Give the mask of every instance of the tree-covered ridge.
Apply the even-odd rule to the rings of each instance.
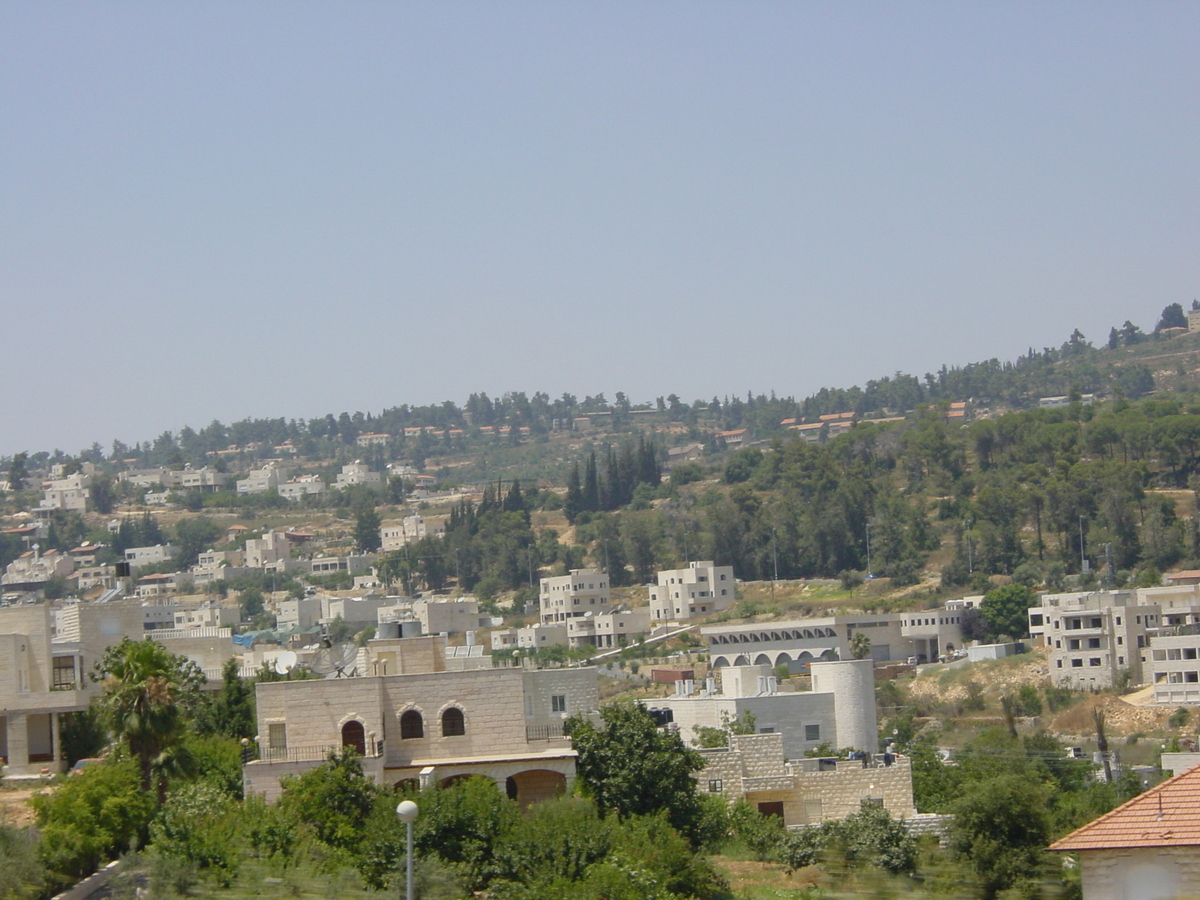
[[[267,456],[284,444],[302,458],[329,458],[364,434],[386,434],[392,437],[392,449],[419,460],[438,453],[462,451],[481,438],[513,442],[571,428],[578,418],[592,418],[608,432],[633,431],[645,425],[678,424],[710,433],[745,428],[761,439],[778,432],[784,419],[813,420],[822,415],[849,412],[871,417],[903,414],[926,404],[961,402],[1018,409],[1035,405],[1039,397],[1095,392],[1135,399],[1155,390],[1157,381],[1147,357],[1183,356],[1200,351],[1200,342],[1190,335],[1181,338],[1177,330],[1188,321],[1179,303],[1165,307],[1154,330],[1148,334],[1129,321],[1112,329],[1104,346],[1097,348],[1077,329],[1059,347],[1031,348],[1012,362],[995,358],[961,366],[944,366],[921,377],[899,372],[848,388],[825,387],[802,399],[751,392],[686,402],[675,393],[638,404],[619,391],[611,402],[603,392],[581,398],[566,392],[556,399],[543,392],[509,392],[494,398],[475,392],[461,405],[449,400],[437,404],[393,406],[377,413],[344,411],[311,418],[247,418],[227,425],[217,420],[199,429],[186,425],[175,432],[165,431],[153,440],[127,444],[116,439],[108,452],[98,442],[80,456],[95,463],[133,458],[140,465],[204,464],[214,454],[236,446]],[[39,463],[64,456],[43,451],[31,454],[30,460]],[[1190,381],[1185,364],[1176,364],[1178,379]],[[430,430],[405,435],[405,428]]]

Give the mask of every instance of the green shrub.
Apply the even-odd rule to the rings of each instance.
[[[103,861],[115,858],[145,840],[149,823],[157,806],[155,797],[141,789],[138,766],[127,757],[89,766],[78,775],[69,777],[52,793],[35,795],[31,800],[42,839],[38,846],[39,858],[58,880],[78,879],[92,874]]]

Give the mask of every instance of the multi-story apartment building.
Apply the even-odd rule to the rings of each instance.
[[[52,579],[69,577],[74,569],[74,561],[70,554],[54,550],[49,550],[42,554],[35,544],[35,548],[24,553],[6,567],[4,574],[0,581],[6,586],[36,590]]]
[[[260,538],[247,540],[244,545],[245,563],[250,568],[262,569],[286,561],[290,558],[291,545],[284,532],[271,531],[263,534]]]
[[[567,642],[571,648],[590,646],[607,649],[622,646],[648,633],[651,627],[650,611],[648,607],[627,608],[622,606],[609,612],[584,615],[567,620]]]
[[[1049,649],[1048,663],[1051,680],[1056,686],[1088,689],[1111,686],[1123,669],[1130,669],[1133,683],[1143,683],[1142,653],[1150,634],[1157,633],[1162,620],[1158,604],[1142,598],[1136,590],[1042,594],[1040,605],[1029,609],[1030,633],[1035,642]]]
[[[260,493],[278,489],[280,484],[285,483],[290,475],[289,470],[271,463],[259,469],[251,470],[246,478],[237,480],[235,489],[238,494]]]
[[[326,493],[328,489],[327,485],[316,475],[304,475],[295,477],[278,485],[277,490],[280,496],[291,501],[298,501],[307,495],[318,495]]]
[[[491,650],[530,649],[537,649],[568,643],[568,627],[566,622],[545,624],[539,623],[519,628],[496,628],[491,633]]]
[[[340,490],[353,485],[361,485],[377,490],[381,490],[383,486],[383,477],[381,473],[370,470],[368,466],[359,462],[344,465],[341,473],[337,474],[333,488]]]
[[[71,475],[49,481],[43,484],[43,499],[35,512],[48,512],[54,510],[69,510],[81,512],[87,512],[90,496],[90,487],[91,475],[79,472]]]
[[[169,543],[146,547],[138,547],[130,548],[125,551],[124,558],[129,565],[131,569],[135,571],[143,567],[168,561],[177,555],[177,548]]]
[[[656,623],[684,621],[722,611],[734,602],[736,591],[733,570],[730,566],[717,566],[711,561],[692,561],[684,568],[657,572],[657,584],[650,587],[650,618]]]
[[[572,569],[568,575],[542,578],[540,582],[540,619],[543,624],[565,622],[572,618],[581,617],[588,613],[596,614],[610,612],[611,605],[609,580],[607,575],[594,568]]]
[[[380,532],[382,552],[389,552],[400,549],[407,544],[419,541],[427,536],[444,536],[446,526],[442,523],[429,523],[421,515],[413,515],[405,518],[399,522],[390,522],[383,525]]]

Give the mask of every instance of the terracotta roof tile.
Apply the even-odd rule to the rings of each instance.
[[[1136,797],[1114,810],[1075,831],[1051,845],[1049,850],[1068,851],[1147,847],[1167,847],[1200,846],[1200,817],[1196,814],[1200,806],[1200,766],[1197,766]]]

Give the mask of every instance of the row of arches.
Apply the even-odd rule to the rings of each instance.
[[[742,632],[726,634],[713,635],[710,640],[712,645],[732,644],[762,642],[772,642],[806,640],[820,640],[830,638],[836,638],[836,633],[833,628],[818,626],[817,627],[757,632]]]
[[[438,780],[435,785],[439,788],[447,788],[469,779],[486,777],[495,782],[498,789],[502,790],[509,799],[516,801],[523,807],[564,794],[569,786],[566,773],[548,769],[527,769],[506,777],[502,775],[496,777],[474,773],[457,773]],[[420,780],[411,777],[396,781],[394,785],[397,789],[415,791],[420,790]]]
[[[748,654],[744,653],[712,656],[712,668],[722,668],[728,666],[766,665],[772,667],[787,666],[790,672],[795,673],[803,671],[810,662],[830,661],[840,659],[835,649],[826,649],[818,655],[805,651],[795,654],[786,651],[768,652],[761,652],[757,654]]]

